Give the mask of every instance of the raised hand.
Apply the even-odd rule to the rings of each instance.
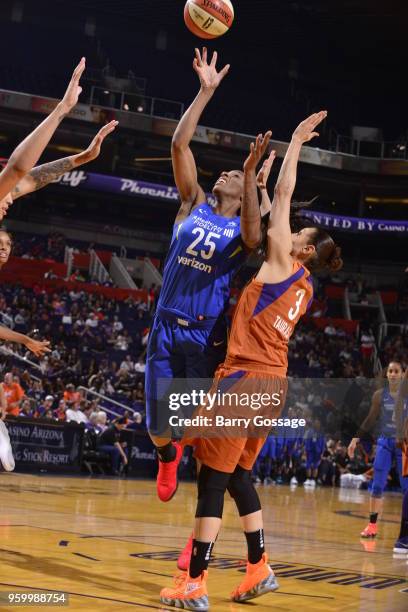
[[[99,156],[101,149],[102,144],[105,138],[117,128],[118,121],[114,120],[102,127],[93,139],[88,147],[81,153],[77,157],[77,162],[82,164],[87,163],[95,159]]]
[[[45,353],[51,352],[50,345],[50,341],[37,341],[30,338],[25,342],[25,347],[37,356],[40,357]]]
[[[257,185],[259,189],[266,189],[267,182],[269,177],[272,166],[276,157],[276,151],[272,150],[268,158],[265,159],[261,168],[258,173],[257,178]]]
[[[327,117],[327,111],[320,111],[319,113],[315,113],[310,116],[302,122],[299,125],[296,129],[293,134],[292,139],[297,141],[303,144],[310,141],[315,137],[319,136],[319,133],[315,131],[316,127]]]
[[[65,107],[68,113],[77,104],[79,96],[82,91],[82,88],[79,84],[80,79],[85,69],[86,65],[85,58],[83,57],[75,69],[73,73],[70,81],[61,103]]]
[[[265,135],[259,134],[256,139],[255,144],[253,141],[250,145],[250,153],[248,157],[244,163],[244,170],[247,171],[251,170],[255,170],[258,164],[262,158],[265,153],[272,135],[272,131],[268,131]]]
[[[219,85],[230,69],[230,65],[228,64],[221,70],[218,73],[216,66],[218,55],[216,51],[214,51],[210,64],[207,62],[207,48],[203,47],[202,54],[198,48],[195,49],[195,57],[193,63],[193,67],[199,77],[202,89],[205,90],[214,91]]]

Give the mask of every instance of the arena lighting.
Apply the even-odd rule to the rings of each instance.
[[[81,148],[69,146],[59,145],[50,145],[50,149],[65,153],[74,154],[82,152],[83,149]]]
[[[408,204],[408,198],[388,197],[376,197],[368,196],[364,199],[366,203],[379,204],[404,204],[404,205]]]
[[[144,107],[140,105],[137,107],[137,111],[140,113],[142,113],[144,111]]]
[[[108,90],[104,90],[103,94],[104,93],[106,95],[108,95],[110,92]]]

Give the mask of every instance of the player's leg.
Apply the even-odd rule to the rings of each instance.
[[[313,487],[312,478],[312,473],[314,465],[314,448],[311,442],[306,446],[306,479],[304,483],[304,487]]]
[[[168,405],[162,405],[161,396],[165,394],[166,389],[162,389],[163,381],[168,380],[170,385],[174,377],[184,377],[184,360],[177,354],[176,339],[171,324],[156,318],[150,333],[146,364],[145,380],[146,396],[146,409],[147,425],[150,437],[155,445],[158,457],[159,467],[157,478],[157,492],[160,499],[165,502],[170,501],[176,492],[178,483],[177,478],[177,471],[182,455],[182,448],[179,444],[172,441],[168,419]]]
[[[230,479],[228,489],[236,504],[247,543],[247,562],[245,578],[231,594],[232,600],[239,602],[248,601],[266,593],[274,591],[280,587],[269,564],[264,544],[264,529],[261,505],[259,497],[250,477],[251,469],[245,469],[249,466],[248,457],[244,461],[245,467],[238,465]],[[253,461],[256,457],[256,447],[258,440],[249,438],[246,448],[253,452]]]
[[[374,474],[370,499],[369,522],[360,535],[365,538],[376,537],[378,530],[378,518],[381,516],[383,507],[383,495],[387,482],[388,475],[391,468],[392,455],[387,445],[378,443],[376,453],[374,464]]]
[[[175,588],[166,588],[161,591],[161,602],[166,605],[193,610],[207,611],[209,607],[207,585],[207,571],[213,547],[221,525],[225,495],[231,475],[230,473],[222,472],[204,464],[200,470],[198,478],[198,497],[191,558],[188,571]]]

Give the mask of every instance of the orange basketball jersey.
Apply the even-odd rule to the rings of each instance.
[[[305,314],[313,299],[313,289],[310,272],[303,266],[295,261],[292,275],[284,281],[277,283],[261,283],[254,278],[244,289],[237,305],[233,320],[225,365],[229,367],[237,367],[250,371],[268,372],[282,376],[286,375],[288,361],[287,357],[289,340],[299,319]]]

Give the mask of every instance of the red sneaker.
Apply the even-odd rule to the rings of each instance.
[[[177,562],[177,566],[179,570],[184,571],[188,571],[192,552],[193,538],[193,533],[189,539],[184,549],[180,554]]]
[[[164,502],[170,501],[176,493],[178,486],[178,479],[177,472],[183,453],[183,447],[178,443],[173,441],[172,445],[176,448],[176,456],[174,460],[170,462],[163,462],[159,460],[159,468],[157,478],[157,493],[160,500]]]
[[[377,527],[377,523],[369,523],[365,529],[359,535],[363,538],[375,538],[377,535],[378,528]]]

